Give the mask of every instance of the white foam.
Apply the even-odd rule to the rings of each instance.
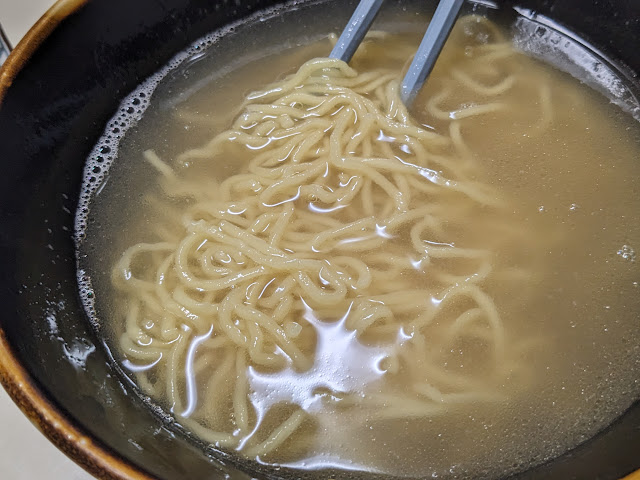
[[[578,39],[569,31],[552,21],[529,10],[515,8],[522,16],[517,19],[513,27],[513,45],[530,56],[542,60],[558,69],[567,73],[604,95],[614,103],[640,121],[640,106],[639,101],[622,79],[626,75],[621,71],[617,71],[604,56],[591,46]]]

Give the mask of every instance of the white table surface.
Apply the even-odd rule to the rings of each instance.
[[[11,400],[4,390],[0,386],[0,479],[15,480],[89,480],[93,478],[59,451],[32,425]],[[44,12],[53,4],[53,0],[0,0],[0,23],[11,43],[15,46],[22,37]]]

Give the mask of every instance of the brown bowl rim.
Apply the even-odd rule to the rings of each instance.
[[[94,477],[105,480],[156,480],[133,464],[115,455],[100,442],[74,424],[43,392],[20,362],[9,342],[4,330],[0,326],[0,383],[27,418],[62,452]],[[88,0],[59,0],[38,20],[13,50],[0,68],[0,108],[5,95],[16,77],[37,49],[51,33],[63,20],[86,4]]]
[[[157,480],[133,464],[116,456],[101,443],[78,427],[56,406],[49,400],[19,361],[3,329],[0,326],[0,383],[15,403],[33,424],[62,452],[94,477],[105,480]],[[58,0],[31,28],[14,49],[0,68],[0,107],[7,91],[20,71],[26,64],[37,49],[51,33],[63,20],[86,4],[88,0]],[[640,480],[640,469],[639,469],[620,480]]]

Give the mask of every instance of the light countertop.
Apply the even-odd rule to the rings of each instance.
[[[4,390],[0,387],[0,478],[9,480],[89,480],[93,478],[76,465],[47,440],[29,421],[11,400]],[[49,7],[53,4],[53,0],[0,0],[0,23],[10,42],[15,46],[26,32]]]

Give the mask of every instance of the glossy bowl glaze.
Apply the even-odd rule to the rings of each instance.
[[[157,479],[278,478],[276,474],[212,451],[204,452],[167,426],[122,383],[86,319],[78,299],[73,238],[74,219],[84,161],[124,96],[181,50],[205,34],[277,2],[264,0],[241,1],[151,0],[60,0],[30,31],[0,70],[0,287],[0,381],[21,409],[58,447],[96,477],[108,479]],[[637,86],[640,57],[636,42],[640,35],[640,7],[635,0],[602,2],[525,0],[516,4],[551,18],[588,41],[619,66],[626,79]],[[617,479],[630,474],[630,479],[640,480],[640,447],[640,405],[637,401],[626,413],[598,436],[559,458],[514,477],[520,479]],[[345,13],[353,9],[354,1],[345,2]]]

